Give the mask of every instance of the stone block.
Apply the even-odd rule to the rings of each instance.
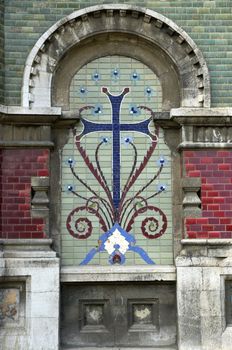
[[[33,258],[33,250],[26,252],[32,256],[17,258],[13,257],[9,258],[5,258],[5,267],[4,282],[0,281],[0,318],[4,320],[1,321],[0,334],[0,344],[4,344],[2,349],[0,345],[1,350],[23,349],[32,350],[57,350],[59,346],[58,330],[59,328],[59,260],[52,255],[49,256],[46,250],[44,257],[37,258]],[[19,252],[23,255],[23,250]]]

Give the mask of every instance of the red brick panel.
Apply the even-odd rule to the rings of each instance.
[[[185,151],[183,152],[186,175],[190,177],[201,177],[202,183],[201,191],[202,209],[202,218],[187,218],[185,221],[185,225],[188,238],[232,238],[232,151],[226,150],[210,150],[202,151]]]
[[[40,218],[32,218],[30,210],[31,208],[31,176],[49,176],[49,150],[39,149],[8,149],[6,150],[0,150],[0,158],[1,162],[0,173],[0,208],[1,212],[0,233],[0,238],[45,238],[44,227],[44,219]]]

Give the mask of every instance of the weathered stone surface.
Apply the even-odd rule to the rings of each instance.
[[[229,278],[232,274],[232,266],[230,257],[232,249],[231,244],[231,240],[226,240],[223,245],[223,240],[183,240],[185,248],[181,253],[183,255],[176,258],[178,288],[177,291],[178,317],[179,337],[179,349],[188,350],[203,349],[210,350],[214,348],[218,350],[225,350],[229,349],[229,343],[231,339],[231,331],[229,326],[225,324],[224,306],[225,304],[225,278]],[[219,258],[211,255],[212,247],[216,248],[221,242]]]
[[[86,266],[84,270],[80,267],[63,267],[61,270],[61,282],[82,282],[80,281],[90,282],[125,281],[175,281],[176,277],[175,266],[158,266],[158,265],[154,267],[146,266],[141,267],[137,266],[117,267],[95,266],[94,271],[91,266]]]
[[[0,328],[0,350],[17,350],[21,349],[34,350],[57,350],[59,342],[58,337],[59,321],[59,260],[54,256],[54,252],[45,250],[43,257],[41,248],[42,240],[38,246],[38,251],[28,248],[24,246],[24,251],[21,246],[18,252],[21,257],[17,258],[17,248],[14,253],[9,246],[5,255],[3,250],[5,267],[4,272],[4,282],[5,288],[3,292],[1,277],[0,280],[0,293],[3,297],[2,304],[0,301],[0,314],[5,322],[3,322]],[[18,326],[16,317],[17,313],[17,307],[24,310],[25,314],[21,314],[22,322]],[[16,287],[9,287],[13,284],[20,285],[24,285],[24,300],[20,296],[21,291],[17,292]],[[11,322],[16,322],[16,326],[9,331],[9,317]],[[13,250],[18,246],[14,241]]]

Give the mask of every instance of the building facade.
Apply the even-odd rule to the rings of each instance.
[[[229,1],[150,1],[110,4],[106,2],[54,1],[1,1],[0,42],[0,127],[1,198],[0,249],[0,349],[56,350],[61,349],[131,349],[228,350],[232,347],[232,154],[231,148],[232,128],[231,90],[232,74],[231,6]]]

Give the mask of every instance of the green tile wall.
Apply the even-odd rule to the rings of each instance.
[[[95,60],[83,67],[73,78],[70,89],[70,108],[77,109],[86,105],[100,104],[103,112],[97,116],[88,111],[84,112],[83,117],[93,122],[111,122],[111,107],[106,95],[101,92],[101,86],[107,86],[112,94],[119,95],[125,86],[130,88],[130,93],[124,98],[121,108],[121,122],[126,123],[139,122],[150,116],[143,112],[137,116],[131,116],[130,111],[131,104],[136,105],[145,105],[155,111],[160,111],[162,106],[162,93],[159,81],[152,71],[141,63],[130,58],[119,56],[111,56]],[[140,216],[133,226],[133,233],[136,239],[136,244],[143,248],[157,264],[173,264],[173,258],[171,201],[172,196],[171,183],[171,167],[170,152],[163,139],[163,131],[160,129],[159,140],[156,149],[147,166],[131,189],[129,195],[132,196],[145,184],[152,178],[159,168],[159,160],[161,156],[167,161],[161,174],[153,184],[146,189],[145,196],[147,197],[156,192],[160,184],[164,184],[167,190],[148,202],[164,211],[168,220],[168,228],[164,235],[157,239],[151,240],[144,237],[141,232],[141,221],[148,216],[154,216],[158,218],[152,211]],[[86,240],[75,239],[69,233],[66,227],[66,218],[73,209],[86,203],[67,191],[67,186],[72,183],[76,192],[85,197],[91,196],[89,192],[73,176],[67,163],[70,157],[75,160],[75,172],[89,183],[96,192],[104,197],[104,192],[87,168],[76,149],[72,132],[70,132],[70,139],[63,149],[62,158],[62,238],[62,265],[78,265],[89,251],[97,245],[99,237],[102,233],[97,218],[89,213],[88,218],[92,220],[94,229],[92,235]],[[122,132],[121,153],[121,185],[125,184],[129,174],[134,155],[132,148],[122,142],[126,136],[132,136],[138,151],[138,167],[151,143],[150,138],[138,133],[132,133]],[[110,132],[96,132],[83,137],[81,142],[92,162],[96,165],[94,156],[96,148],[102,137],[112,137]],[[109,186],[112,186],[112,158],[111,153],[112,139],[109,144],[103,145],[100,154],[100,163]],[[108,265],[108,254],[104,252],[96,255],[90,264],[99,265]],[[138,254],[128,252],[126,256],[128,265],[145,264]],[[153,94],[150,98],[143,93],[147,86],[152,88]],[[119,79],[113,79],[111,73],[115,68],[119,70]],[[100,80],[96,82],[92,80],[92,75],[97,71],[100,75]],[[140,78],[135,83],[130,76],[136,71]],[[89,91],[84,97],[80,93],[80,87],[84,87]],[[77,129],[80,134],[82,128],[82,124],[78,123]],[[154,132],[154,124],[151,122],[150,129]]]
[[[231,1],[227,0],[210,0],[206,1],[190,0],[177,0],[167,1],[163,0],[137,1],[131,0],[123,1],[118,0],[117,3],[124,3],[147,7],[160,13],[171,19],[188,33],[202,51],[206,59],[210,71],[212,87],[212,106],[228,106],[232,104],[232,90],[231,86],[232,82],[232,10]],[[11,105],[20,104],[20,93],[22,82],[23,70],[26,58],[31,49],[39,37],[43,33],[58,20],[74,11],[88,6],[111,3],[116,3],[111,0],[107,1],[78,0],[74,1],[62,0],[48,0],[44,1],[40,0],[29,1],[23,0],[5,0],[5,103]],[[2,0],[0,7],[2,7],[3,1]]]

